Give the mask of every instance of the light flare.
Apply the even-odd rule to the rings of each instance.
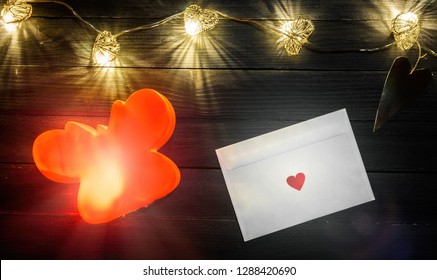
[[[187,7],[184,12],[184,17],[185,27],[186,33],[192,36],[195,36],[202,32],[204,32],[213,29],[217,24],[219,20],[217,11],[207,9],[203,9],[199,6],[194,4]]]
[[[31,17],[32,13],[32,6],[24,1],[14,0],[8,0],[4,6],[1,12],[2,21],[6,24],[19,23],[24,22],[22,21],[26,20]]]
[[[78,210],[82,212],[97,211],[107,211],[115,206],[113,205],[124,191],[124,185],[123,174],[116,160],[102,158],[99,164],[96,164],[90,171],[90,176],[84,177],[84,180],[80,183],[85,187],[81,188],[87,190],[86,195],[79,201],[83,201],[82,207],[92,205],[91,209],[84,211]],[[92,186],[92,188],[86,188],[87,185]],[[80,191],[78,196],[81,196]]]
[[[391,29],[393,33],[396,43],[399,48],[403,50],[407,50],[414,46],[420,34],[420,30],[419,19],[415,13],[410,12],[408,13],[403,13],[399,14],[393,19],[392,23],[392,27]]]
[[[283,46],[289,56],[293,56],[299,54],[304,44],[308,41],[308,37],[311,35],[315,28],[311,20],[301,18],[297,18],[299,19],[284,22],[280,29],[282,33],[282,37],[278,40],[278,44],[284,45]]]
[[[118,56],[120,51],[120,45],[117,41],[115,36],[114,36],[108,31],[101,31],[96,38],[93,48],[92,53],[92,57],[94,65],[104,66],[115,60]]]

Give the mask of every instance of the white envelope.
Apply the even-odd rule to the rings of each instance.
[[[217,155],[239,224],[245,242],[246,241],[332,213],[352,207],[375,199],[360,154],[346,111],[343,109],[225,147],[216,150]],[[302,176],[297,173],[303,173],[305,178],[302,185]]]

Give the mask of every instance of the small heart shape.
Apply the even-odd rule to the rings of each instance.
[[[407,50],[411,48],[415,45],[420,34],[420,26],[418,17],[413,13],[399,13],[392,21],[392,30],[395,41],[398,47],[403,50]]]
[[[428,69],[419,69],[411,73],[412,67],[407,57],[397,57],[391,67],[386,79],[375,119],[374,130],[379,129],[382,125],[384,123],[393,117],[397,112],[411,104],[417,96],[421,94],[425,90],[427,85],[432,78],[432,72]]]
[[[24,1],[7,1],[1,13],[1,16],[4,22],[4,23],[8,24],[15,23],[19,23],[29,18],[32,14],[32,6]]]
[[[303,46],[307,41],[308,37],[311,35],[314,30],[314,24],[309,20],[300,18],[295,20],[285,22],[281,29],[285,34],[279,39],[279,43],[282,43],[288,55],[290,56],[299,54]]]
[[[184,17],[185,25],[187,32],[191,35],[196,35],[204,31],[212,30],[217,24],[219,20],[218,15],[214,10],[204,9],[197,5],[193,4],[186,8],[184,12]]]
[[[219,19],[218,20],[218,16],[216,12],[212,10],[204,9],[200,16],[200,21],[202,25],[204,30],[210,30],[214,28],[217,24]]]
[[[305,177],[304,173],[299,173],[295,176],[289,176],[286,180],[288,185],[293,188],[299,191],[301,190],[305,181]]]
[[[93,48],[92,53],[93,63],[99,65],[103,65],[116,59],[119,54],[120,50],[120,45],[117,41],[115,37],[108,31],[101,31],[96,38]]]

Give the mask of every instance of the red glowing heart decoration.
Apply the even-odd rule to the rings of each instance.
[[[288,185],[293,188],[299,191],[301,190],[305,181],[305,176],[303,173],[299,173],[295,176],[289,176],[286,180]]]
[[[36,138],[33,148],[33,157],[37,167],[47,178],[60,183],[80,183],[77,198],[78,211],[85,221],[94,224],[107,222],[137,209],[148,205],[154,201],[167,195],[176,188],[180,180],[180,172],[175,163],[157,151],[170,139],[175,127],[175,112],[167,98],[152,89],[142,89],[132,94],[125,102],[118,100],[114,102],[108,125],[98,125],[96,129],[84,124],[75,122],[67,122],[64,129],[57,129],[44,132]]]

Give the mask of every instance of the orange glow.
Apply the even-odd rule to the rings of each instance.
[[[170,139],[175,127],[175,112],[170,102],[162,95],[152,89],[142,89],[131,95],[126,102],[118,100],[114,102],[108,126],[100,125],[95,129],[87,125],[75,122],[68,122],[63,129],[50,130],[39,135],[34,142],[33,151],[33,157],[36,164],[41,173],[51,180],[62,183],[80,183],[77,199],[78,211],[85,221],[94,224],[107,222],[148,205],[154,201],[167,195],[176,188],[180,180],[180,172],[175,163],[157,151]]]

